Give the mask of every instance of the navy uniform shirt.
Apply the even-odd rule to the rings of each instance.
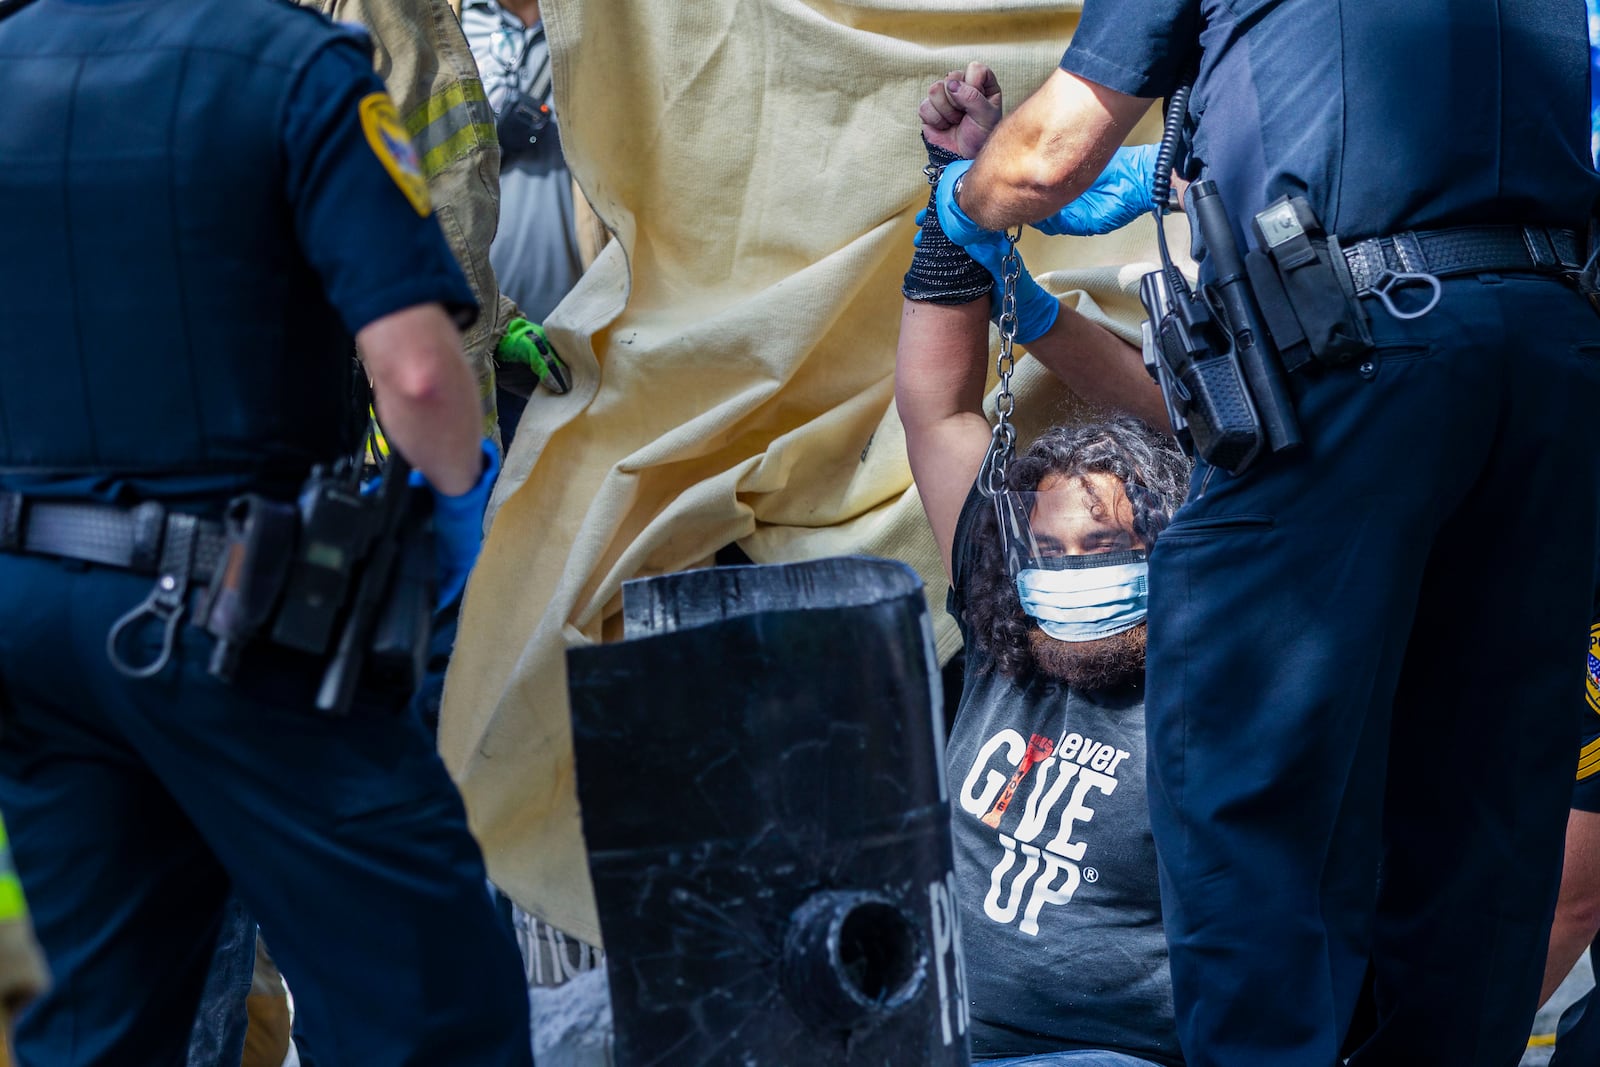
[[[389,100],[366,49],[353,36],[331,42],[307,63],[288,100],[280,131],[241,131],[241,135],[275,135],[284,162],[282,195],[290,206],[297,244],[351,338],[347,351],[354,352],[353,334],[380,317],[420,304],[441,303],[465,326],[477,314],[473,295],[433,215],[418,161],[389,105],[386,115],[373,113]],[[237,476],[226,474],[122,477],[87,475],[55,476],[15,473],[0,476],[0,488],[25,491],[32,497],[88,497],[125,505],[148,498],[209,510],[242,487]],[[238,211],[264,210],[265,206],[240,203]],[[256,487],[293,492],[298,486]],[[77,0],[91,7],[102,0]]]
[[[282,142],[287,162],[287,197],[294,206],[297,235],[305,255],[322,279],[328,297],[351,335],[382,316],[422,303],[441,302],[466,326],[475,318],[476,303],[433,215],[419,161],[405,136],[381,127],[370,137],[360,115],[364,99],[387,92],[372,68],[370,56],[353,42],[341,41],[323,50],[309,65],[290,100]]]
[[[1165,97],[1190,77],[1197,77],[1190,111],[1199,118],[1194,150],[1238,225],[1285,193],[1305,195],[1326,227],[1347,241],[1401,231],[1469,224],[1512,223],[1584,228],[1600,191],[1600,180],[1589,160],[1588,36],[1585,0],[1087,0],[1062,69],[1114,90],[1139,97]]]

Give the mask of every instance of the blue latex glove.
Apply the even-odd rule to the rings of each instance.
[[[1017,329],[1015,339],[1016,343],[1027,344],[1046,333],[1056,322],[1060,309],[1060,302],[1036,283],[1022,262],[1016,288]],[[1002,263],[1006,250],[1006,240],[1002,234],[979,230],[964,250],[988,271],[994,281],[991,297],[991,320],[998,324],[1003,293],[1001,278]],[[926,216],[926,208],[915,215],[919,229],[913,243],[920,246],[922,225]]]
[[[940,225],[951,242],[964,248],[993,234],[975,223],[956,202],[953,191],[957,182],[972,166],[972,161],[963,159],[949,164],[944,169],[935,190],[935,204]]]
[[[450,496],[434,491],[434,526],[439,585],[438,611],[444,609],[461,596],[469,574],[478,556],[483,534],[483,521],[490,493],[500,469],[500,451],[490,439],[484,439],[481,446],[484,459],[483,471],[477,483],[462,495]],[[413,478],[420,479],[420,474],[413,471]]]
[[[1101,174],[1087,190],[1054,215],[1031,225],[1050,235],[1093,236],[1113,232],[1153,209],[1154,168],[1159,145],[1151,144],[1118,149]]]

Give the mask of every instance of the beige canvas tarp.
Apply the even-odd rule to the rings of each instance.
[[[960,640],[942,610],[946,584],[911,483],[892,391],[901,277],[912,255],[913,214],[928,197],[915,108],[930,81],[976,57],[994,66],[1013,106],[1053,70],[1082,5],[1054,0],[670,0],[545,0],[563,142],[574,175],[616,237],[547,324],[576,381],[570,395],[536,397],[507,457],[482,558],[472,579],[446,695],[440,748],[463,790],[494,879],[525,908],[581,938],[600,940],[578,822],[565,687],[564,648],[618,636],[622,581],[707,564],[720,547],[735,542],[760,563],[857,552],[903,558],[921,573],[940,622],[938,650],[948,657]],[[1088,241],[1028,235],[1022,249],[1033,271],[1082,310],[1136,341],[1138,264],[1153,259],[1153,227],[1143,221],[1123,233]],[[1026,358],[1018,368],[1022,430],[1071,415],[1071,399]]]

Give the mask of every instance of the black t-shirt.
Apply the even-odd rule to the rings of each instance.
[[[1517,223],[1583,228],[1600,192],[1600,180],[1590,160],[1587,9],[1581,0],[1099,0],[1086,0],[1080,24],[1060,65],[1072,73],[1120,92],[1143,97],[1165,96],[1198,72],[1190,111],[1199,118],[1194,148],[1239,226],[1282,194],[1305,194],[1327,229],[1347,240],[1462,224]]]
[[[990,668],[993,659],[974,643],[962,613],[976,558],[971,532],[979,509],[990,505],[974,488],[955,529],[950,607],[967,641],[967,668],[962,700],[947,746],[955,861],[974,1058],[979,1060],[1086,1048],[1119,1051],[1164,1064],[1181,1065],[1160,909],[1155,850],[1147,814],[1143,688],[1091,695],[1039,677],[1024,686]]]

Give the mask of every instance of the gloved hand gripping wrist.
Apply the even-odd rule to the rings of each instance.
[[[936,218],[943,234],[960,246],[987,271],[992,281],[991,318],[998,323],[1003,293],[1003,262],[1009,245],[1004,235],[982,229],[955,203],[954,185],[971,166],[971,161],[961,160],[947,165],[936,187],[929,217]],[[1056,322],[1060,308],[1058,300],[1039,286],[1019,259],[1020,273],[1016,284],[1017,342],[1026,344],[1045,334]]]
[[[964,304],[988,295],[993,285],[987,270],[945,235],[934,207],[937,187],[931,189],[928,207],[918,214],[917,220],[921,226],[912,263],[904,278],[902,292],[907,300],[948,305]],[[956,154],[932,144],[923,137],[931,167],[942,168],[961,160]]]

